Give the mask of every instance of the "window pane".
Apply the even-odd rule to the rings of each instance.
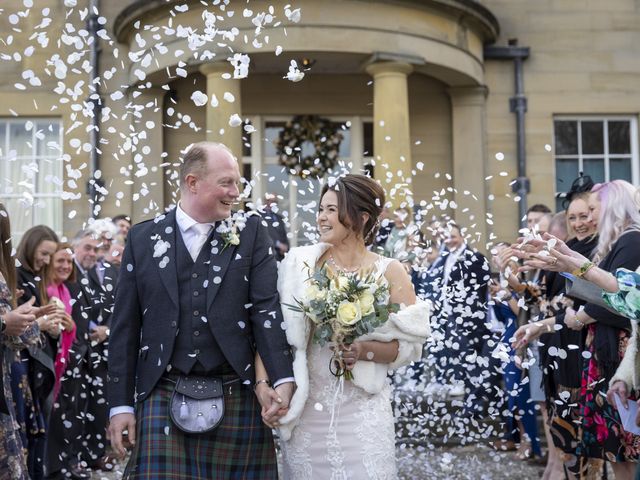
[[[54,158],[43,158],[38,160],[38,169],[36,187],[37,193],[52,194],[63,190],[62,165],[62,160],[58,157]]]
[[[11,122],[9,125],[9,150],[15,152],[14,155],[21,156],[29,156],[33,155],[33,149],[32,140],[33,134],[32,129],[28,131],[26,129],[26,122]]]
[[[27,230],[33,225],[32,220],[32,208],[28,207],[25,201],[20,198],[9,198],[4,200],[6,208],[9,214],[10,218],[12,237],[12,242],[15,248],[18,244],[19,236]]]
[[[343,159],[350,158],[351,154],[351,131],[349,126],[345,123],[334,123],[333,126],[342,134],[342,139],[340,145],[338,154],[339,158]]]
[[[557,155],[573,155],[578,154],[577,133],[577,121],[555,121],[555,147]]]
[[[630,130],[630,122],[626,121],[608,121],[609,152],[610,154],[615,153],[620,154],[631,153]]]
[[[605,176],[604,159],[583,159],[583,171],[585,175],[589,175],[595,183],[601,183],[606,181]]]
[[[6,137],[6,130],[7,126],[5,122],[0,122],[0,160],[2,160],[2,158],[6,153],[6,147],[5,143]],[[0,172],[2,171],[0,168]]]
[[[297,217],[297,236],[299,245],[306,245],[313,242],[317,238],[316,223],[316,216],[318,208],[318,200],[321,188],[317,179],[308,178],[306,179],[295,178],[296,185],[291,188],[297,188],[297,208],[295,212],[289,212]]]
[[[570,159],[556,159],[556,192],[564,192],[568,191],[574,179],[578,177],[579,166],[577,157]]]
[[[36,155],[42,156],[59,157],[62,153],[62,149],[60,143],[60,128],[59,123],[45,122],[40,121],[36,123]]]
[[[603,126],[603,121],[584,121],[582,124],[582,154],[604,154]]]
[[[613,158],[609,160],[610,180],[620,179],[629,181],[630,183],[632,180],[632,175],[631,160],[628,158]]]
[[[268,164],[264,166],[264,172],[266,176],[261,176],[262,182],[262,193],[272,193],[278,196],[278,203],[279,207],[283,212],[289,210],[289,195],[288,188],[289,176],[286,167],[276,164]]]
[[[247,131],[243,129],[242,139],[243,143],[243,153],[242,153],[244,157],[247,157],[251,156],[252,152],[251,144],[252,140],[252,133],[248,133]],[[245,125],[251,125],[251,121],[245,121]]]
[[[270,122],[266,124],[265,129],[264,154],[265,157],[272,157],[276,156],[276,152],[275,143],[278,139],[280,133],[283,129],[285,124],[284,122]]]
[[[60,220],[63,215],[62,208],[64,203],[54,198],[37,198],[33,205],[34,216],[33,225],[43,224],[48,226],[58,233],[61,233],[62,227]]]
[[[363,156],[368,157],[374,157],[373,127],[373,122],[363,122],[363,137],[364,137],[363,141],[364,149]]]
[[[32,162],[30,158],[23,158],[17,159],[15,157],[3,160],[4,165],[3,172],[6,176],[2,178],[2,182],[0,185],[0,191],[8,193],[20,193],[26,190],[32,191],[32,187],[26,189],[26,185],[32,185],[34,180]],[[20,186],[20,182],[25,182]]]

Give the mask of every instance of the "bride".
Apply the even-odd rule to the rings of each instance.
[[[279,432],[282,443],[285,479],[396,479],[394,418],[391,405],[391,386],[387,376],[389,371],[420,359],[424,342],[429,332],[429,306],[423,302],[417,302],[411,281],[402,265],[396,260],[382,257],[366,249],[374,240],[385,199],[384,191],[374,180],[362,175],[349,174],[323,188],[317,220],[321,243],[292,249],[281,264],[278,283],[288,340],[294,350],[294,371],[297,389],[286,413],[279,421]],[[388,288],[390,304],[399,304],[400,310],[372,332],[342,347],[321,346],[313,340],[313,322],[302,313],[288,307],[305,298],[308,288],[309,268],[319,269],[323,266],[332,274],[350,278],[371,275]],[[349,375],[335,376],[337,358],[352,375],[352,379],[346,379]]]

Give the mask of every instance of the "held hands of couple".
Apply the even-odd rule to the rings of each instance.
[[[264,423],[271,428],[278,427],[278,420],[288,412],[290,401],[293,395],[296,385],[292,382],[286,382],[279,385],[274,389],[266,382],[260,382],[256,384],[255,393],[262,408],[261,413]]]

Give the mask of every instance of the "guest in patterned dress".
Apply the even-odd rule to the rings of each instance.
[[[25,449],[20,436],[20,427],[16,419],[11,388],[10,366],[16,356],[17,351],[39,341],[39,329],[35,320],[37,311],[28,303],[15,309],[15,290],[16,280],[14,259],[11,254],[12,249],[9,218],[4,206],[0,203],[0,480],[25,480],[29,479]]]
[[[57,346],[58,326],[54,318],[47,316],[55,310],[53,304],[38,321],[41,337],[40,346],[33,346],[20,350],[18,359],[11,366],[11,385],[17,418],[20,425],[23,444],[27,447],[29,474],[32,480],[40,480],[44,478],[44,460],[46,436],[46,420],[50,409],[55,378],[54,367],[54,359]],[[30,301],[36,307],[43,306],[44,286],[41,280],[44,273],[44,267],[48,264],[57,244],[58,238],[50,228],[43,225],[38,225],[26,231],[18,246],[17,255],[20,265],[17,269],[17,288],[23,292],[16,300],[19,305]]]
[[[632,478],[640,452],[640,437],[623,430],[618,413],[606,400],[607,389],[625,353],[630,336],[631,326],[629,319],[612,313],[605,308],[588,302],[584,309],[577,312],[570,308],[566,310],[565,323],[568,327],[577,330],[587,329],[579,404],[581,421],[578,434],[580,439],[576,452],[582,465],[586,465],[588,459],[603,459],[611,462],[616,478]],[[599,240],[594,259],[602,271],[615,272],[620,268],[634,270],[640,266],[640,216],[633,186],[621,179],[594,186],[589,201],[591,215],[598,223]],[[526,263],[531,267],[559,271],[565,269],[566,245],[556,240],[555,246],[547,245],[548,255],[533,254]],[[555,318],[522,327],[516,334],[516,343],[525,344],[553,325]],[[588,260],[573,272],[576,276],[583,276],[595,266]],[[544,247],[545,241],[532,244],[535,248]],[[580,470],[580,474],[586,473],[585,468]]]

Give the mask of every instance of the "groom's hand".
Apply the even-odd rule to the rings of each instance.
[[[289,404],[295,388],[295,383],[291,382],[287,382],[279,385],[274,389],[269,389],[269,398],[271,402],[270,406],[263,406],[262,413],[263,420],[268,426],[273,427],[277,426],[277,421],[288,412]]]
[[[128,433],[128,442],[132,447],[135,443],[136,427],[135,415],[131,413],[121,413],[111,417],[109,425],[109,434],[112,446],[117,455],[121,458],[125,458],[126,450],[123,440],[123,433],[126,429]]]

